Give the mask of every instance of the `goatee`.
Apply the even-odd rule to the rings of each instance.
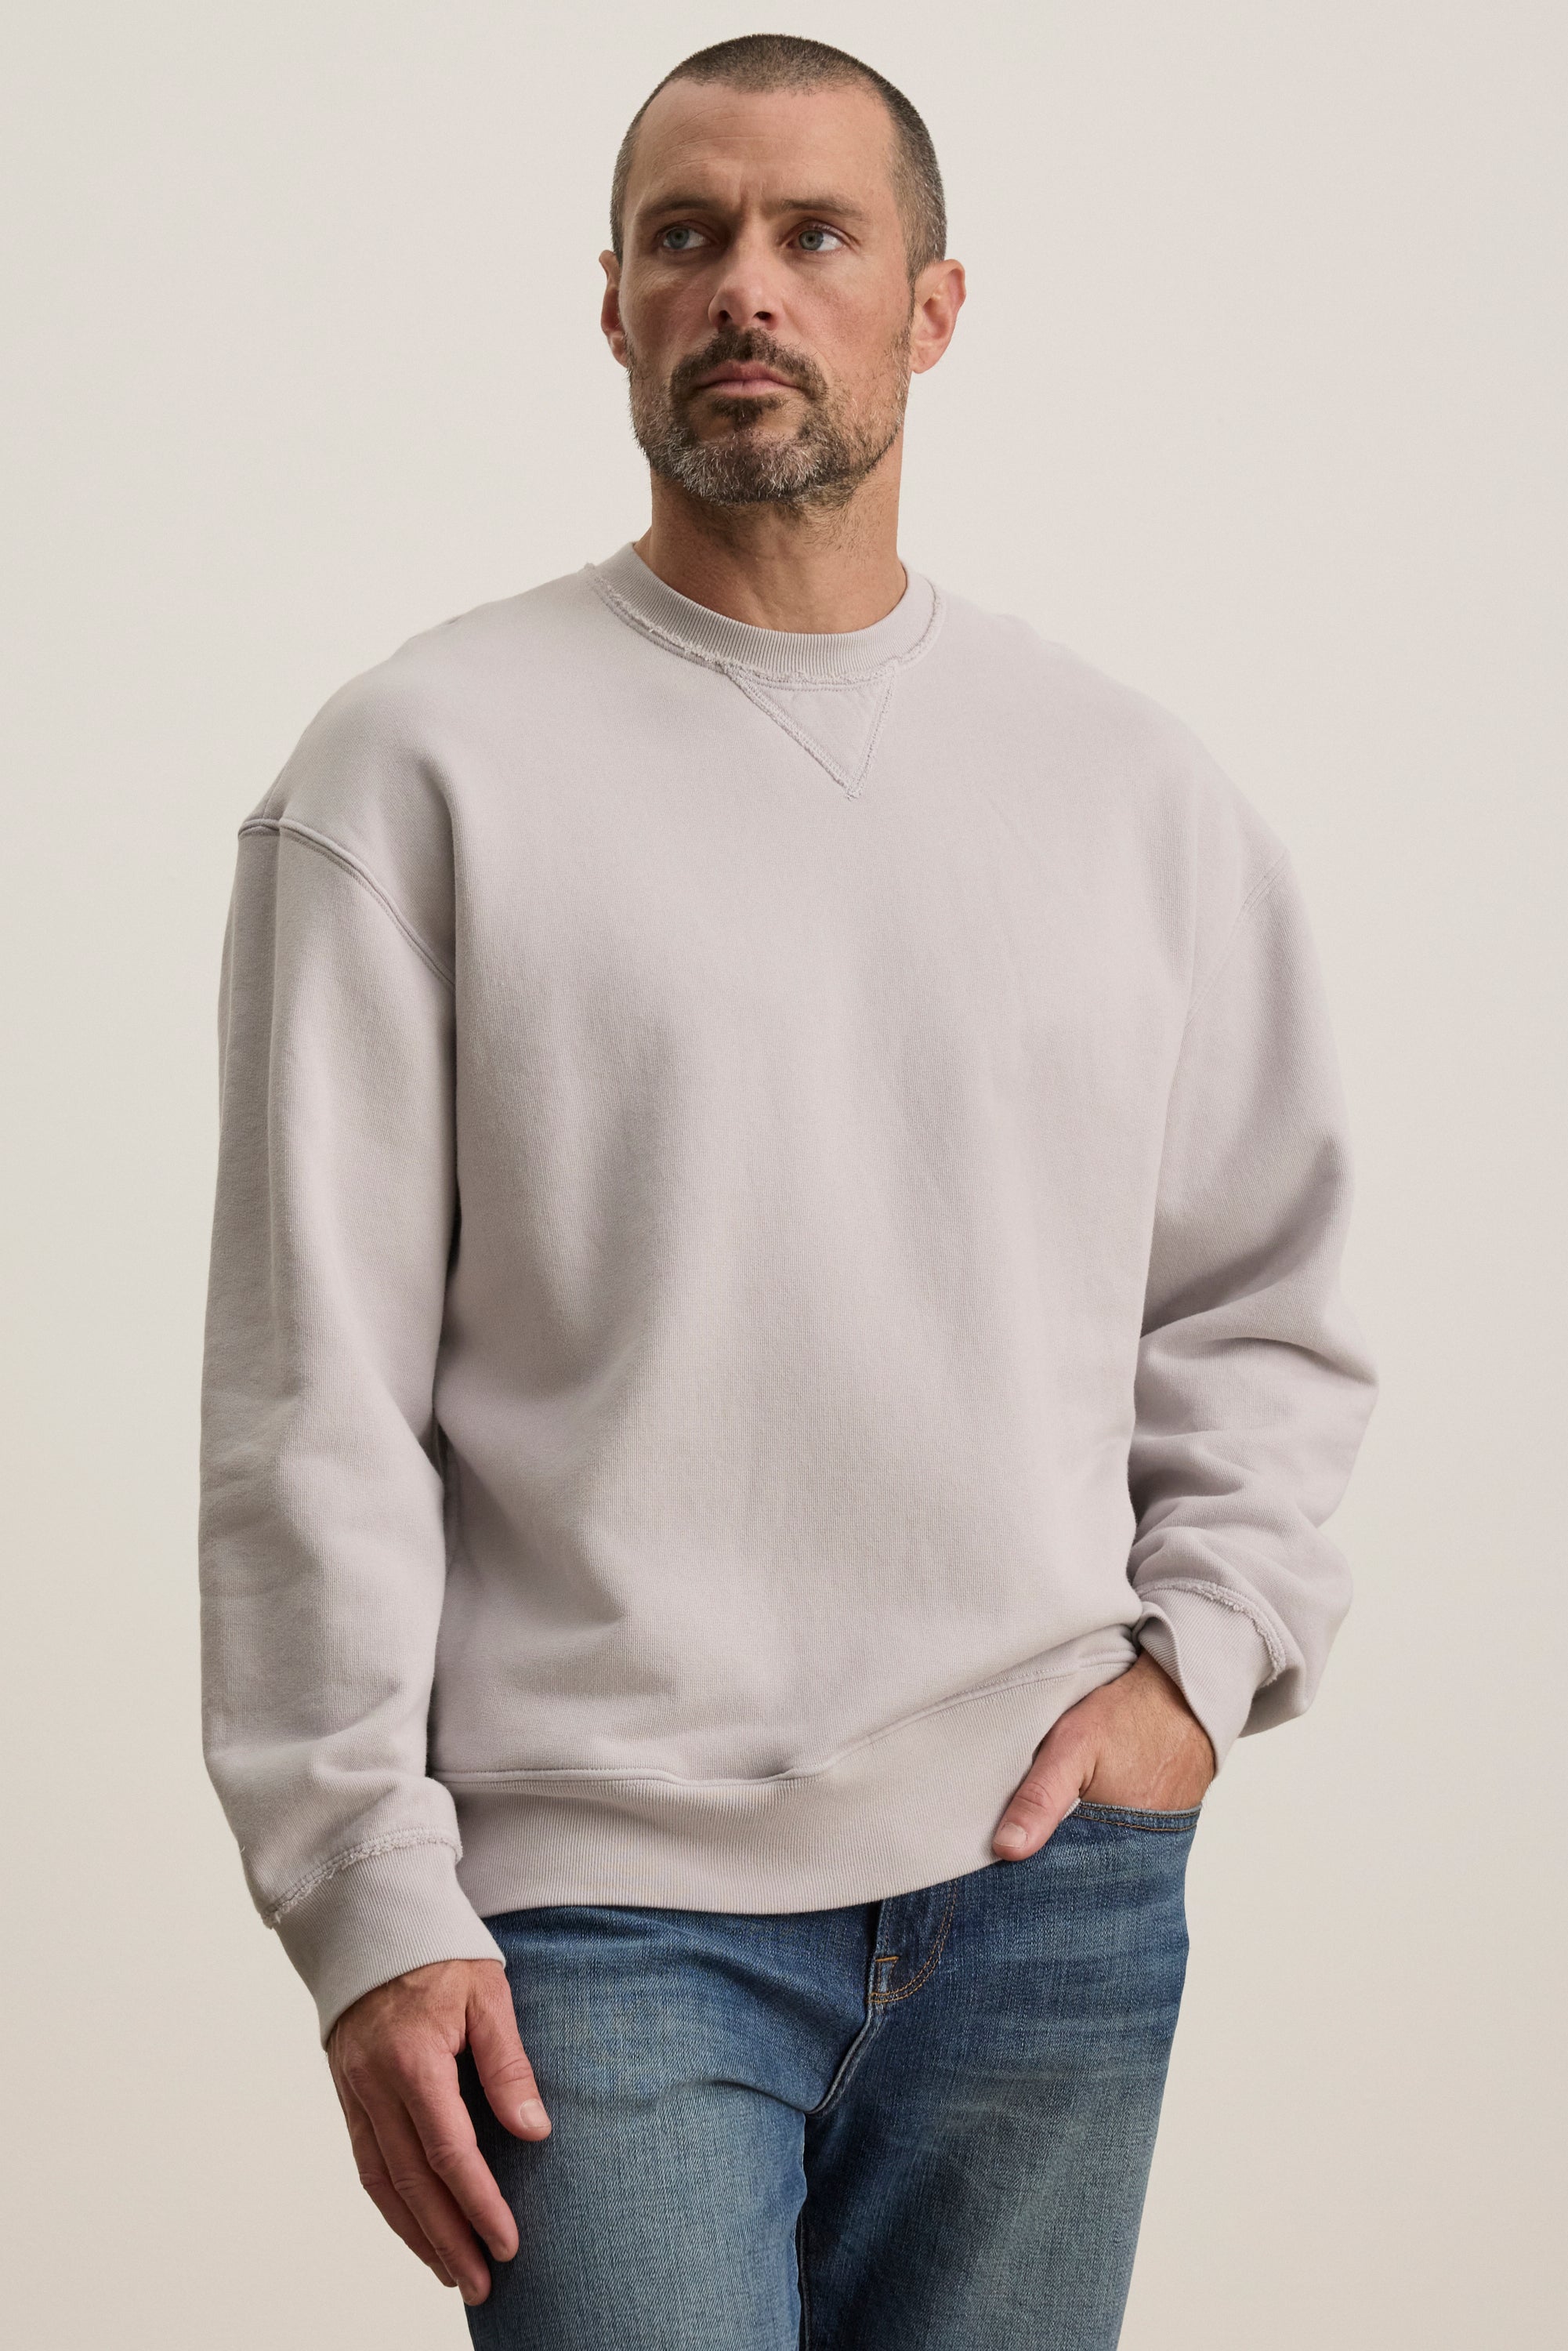
[[[902,425],[910,377],[908,329],[891,346],[883,395],[868,410],[855,414],[808,356],[754,329],[721,331],[662,381],[643,366],[629,338],[626,345],[632,423],[635,436],[653,470],[706,503],[729,507],[768,503],[803,510],[844,504],[891,448]],[[804,396],[805,410],[794,433],[781,438],[765,429],[786,396],[757,394],[727,401],[710,395],[712,407],[732,428],[712,440],[700,439],[691,423],[691,402],[702,377],[727,362],[756,362],[774,369]]]

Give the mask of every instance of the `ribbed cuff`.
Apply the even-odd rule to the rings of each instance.
[[[502,1950],[457,1885],[455,1849],[445,1843],[417,1843],[376,1852],[333,1875],[276,1921],[279,1939],[316,2001],[323,2047],[339,2016],[362,1994],[410,1970],[439,1960],[492,1959],[505,1963]]]
[[[1268,1647],[1249,1615],[1234,1606],[1186,1590],[1159,1589],[1139,1593],[1146,1611],[1134,1628],[1137,1642],[1176,1682],[1209,1738],[1219,1769],[1245,1725],[1258,1690],[1271,1677],[1272,1663]]]

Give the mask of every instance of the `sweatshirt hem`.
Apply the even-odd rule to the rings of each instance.
[[[520,1908],[597,1903],[764,1915],[842,1907],[914,1890],[990,1865],[996,1823],[1046,1732],[1067,1708],[1130,1667],[1138,1652],[1130,1634],[1117,1646],[1096,1646],[1059,1668],[973,1692],[902,1720],[813,1767],[746,1780],[686,1780],[668,1772],[577,1770],[437,1775],[454,1795],[464,1847],[457,1880],[481,1918]]]

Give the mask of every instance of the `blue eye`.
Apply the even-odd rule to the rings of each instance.
[[[659,242],[661,248],[672,252],[679,252],[692,249],[690,246],[670,243],[671,239],[696,238],[699,233],[689,224],[677,224],[661,232]]]
[[[837,232],[818,224],[800,232],[800,243],[805,250],[815,252],[830,250],[843,242]],[[811,241],[823,239],[831,241],[829,245]]]

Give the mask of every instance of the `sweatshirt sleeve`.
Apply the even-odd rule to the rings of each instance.
[[[445,1575],[443,1483],[432,1390],[455,1213],[452,1091],[453,999],[446,973],[365,861],[314,825],[259,813],[243,826],[223,954],[220,1017],[220,1141],[204,1356],[199,1537],[204,1758],[242,1855],[251,1897],[314,1995],[323,2044],[338,2015],[363,1992],[411,1968],[444,1958],[503,1959],[455,1875],[461,1844],[450,1793],[427,1773],[427,1720]]]
[[[1142,1605],[1137,1639],[1177,1681],[1223,1761],[1236,1737],[1293,1718],[1309,1705],[1351,1595],[1345,1561],[1322,1531],[1345,1486],[1376,1392],[1373,1367],[1337,1285],[1351,1189],[1343,1109],[1319,971],[1291,863],[1281,853],[1252,891],[1190,1010],[1169,1098],[1138,1365],[1129,1483],[1137,1523],[1129,1570]]]

